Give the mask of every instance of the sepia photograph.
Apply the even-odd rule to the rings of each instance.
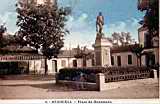
[[[91,103],[95,104],[113,103],[109,99],[138,99],[150,99],[159,100],[159,67],[160,69],[159,60],[159,0],[0,0],[0,101],[7,100],[13,100],[56,99],[103,99],[101,100],[95,100],[86,102],[78,100],[77,104],[86,104]],[[66,104],[76,103],[69,100],[57,102],[52,100],[48,101],[47,100],[42,104],[54,104],[61,103]],[[159,103],[151,103],[155,104]]]

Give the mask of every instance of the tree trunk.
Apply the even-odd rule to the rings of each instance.
[[[139,66],[139,61],[138,63],[139,59],[137,55],[137,66]]]
[[[49,74],[48,73],[48,67],[47,62],[47,58],[45,58],[45,75]]]
[[[140,67],[141,65],[141,55],[139,59],[140,59]]]

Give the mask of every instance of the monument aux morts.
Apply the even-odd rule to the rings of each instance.
[[[110,49],[112,45],[110,42],[105,36],[103,32],[104,18],[101,12],[100,11],[98,17],[97,15],[96,27],[96,31],[97,31],[95,43],[93,46],[94,46],[95,54],[95,62],[96,66],[111,66],[111,62]]]

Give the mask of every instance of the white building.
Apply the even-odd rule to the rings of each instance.
[[[114,66],[136,66],[138,64],[137,61],[137,56],[131,52],[130,47],[132,47],[132,45],[128,46],[130,45],[126,46],[114,47],[111,49],[111,65]]]
[[[102,40],[101,36],[100,38],[96,38],[96,42],[95,40],[96,45],[93,45],[96,47],[95,50],[88,50],[93,56],[89,58],[84,62],[84,58],[77,58],[74,56],[78,53],[76,49],[68,50],[61,50],[61,51],[57,58],[53,58],[49,60],[47,60],[48,68],[48,72],[49,74],[53,74],[57,72],[62,68],[69,67],[84,67],[103,66],[103,67],[110,66],[118,67],[123,66],[136,66],[140,63],[137,59],[137,57],[131,50],[134,46],[135,45],[130,45],[113,47],[111,43],[107,40],[104,36]],[[28,47],[26,47],[20,48],[14,45],[13,46],[9,46],[2,49],[0,49],[0,51],[2,54],[4,50],[4,53],[8,51],[10,53],[6,55],[1,54],[0,56],[0,74],[5,69],[9,71],[9,70],[14,69],[14,70],[19,69],[18,68],[27,70],[31,73],[34,73],[43,74],[45,70],[44,61],[44,56],[40,55],[34,50]],[[147,43],[146,41],[150,41],[147,37],[147,30],[143,28],[139,28],[138,32],[140,33],[138,34],[139,40],[139,44],[143,45],[145,49],[144,49],[143,53],[149,53],[151,54],[146,54],[142,56],[142,61],[141,59],[142,66],[148,66],[152,65],[159,64],[159,48],[158,46],[159,44],[155,36],[152,41]]]
[[[0,49],[0,74],[12,74],[12,71],[16,71],[20,70],[22,71],[18,74],[22,73],[23,74],[31,73],[29,74],[44,74],[45,72],[45,57],[37,53],[38,52],[29,47],[24,46],[26,47],[21,48],[15,45],[11,46],[9,46]],[[62,68],[69,67],[83,67],[84,63],[84,60],[81,58],[75,58],[76,52],[77,52],[76,49],[71,49],[73,50],[61,50],[59,56],[58,54],[57,58],[53,58],[49,60],[47,60],[48,70],[48,74],[53,74],[57,72]],[[86,64],[87,67],[91,67],[92,65],[92,61],[91,59],[87,59]],[[4,56],[3,54],[4,52]]]
[[[92,55],[92,57],[86,58],[77,58],[75,57],[76,53],[76,49],[70,50],[61,50],[61,51],[57,58],[53,58],[49,60],[47,60],[48,68],[48,72],[49,74],[53,74],[57,72],[62,68],[69,67],[87,67],[100,66],[104,67],[109,66],[113,66],[117,67],[124,66],[137,66],[140,60],[137,60],[137,56],[133,53],[132,54],[131,48],[135,45],[130,45],[113,47],[109,40],[108,39],[102,36],[97,35],[95,42],[94,47],[95,50],[89,50]],[[28,47],[24,47],[20,49],[19,47],[14,46],[11,46],[0,49],[1,54],[0,57],[0,74],[6,73],[9,72],[12,74],[12,70],[13,71],[19,68],[23,70],[24,68],[24,74],[26,70],[26,72],[43,74],[45,70],[44,60],[44,56],[38,54],[32,49]],[[150,34],[148,34],[148,29],[142,27],[138,29],[138,34],[139,44],[140,44],[145,47],[144,48],[143,53],[147,53],[146,54],[142,56],[142,60],[141,61],[142,65],[147,66],[158,64],[159,64],[159,38],[160,37],[156,36],[151,39]],[[42,4],[46,2],[48,2],[56,4],[56,0],[19,0],[27,3],[32,1],[36,2],[37,5]],[[6,52],[10,52],[7,55],[3,55],[4,52],[6,54]]]

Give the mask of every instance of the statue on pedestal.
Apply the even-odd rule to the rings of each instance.
[[[104,17],[103,17],[101,12],[99,12],[99,15],[97,17],[96,24],[96,28],[97,34],[94,46],[95,54],[95,64],[96,66],[100,66],[104,67],[107,66],[111,66],[111,54],[110,49],[112,45],[110,41],[105,37],[103,31],[104,21]]]
[[[103,35],[103,33],[101,32],[103,32],[104,18],[101,11],[100,13],[99,11],[99,15],[97,16],[96,25],[96,30],[98,34]]]

